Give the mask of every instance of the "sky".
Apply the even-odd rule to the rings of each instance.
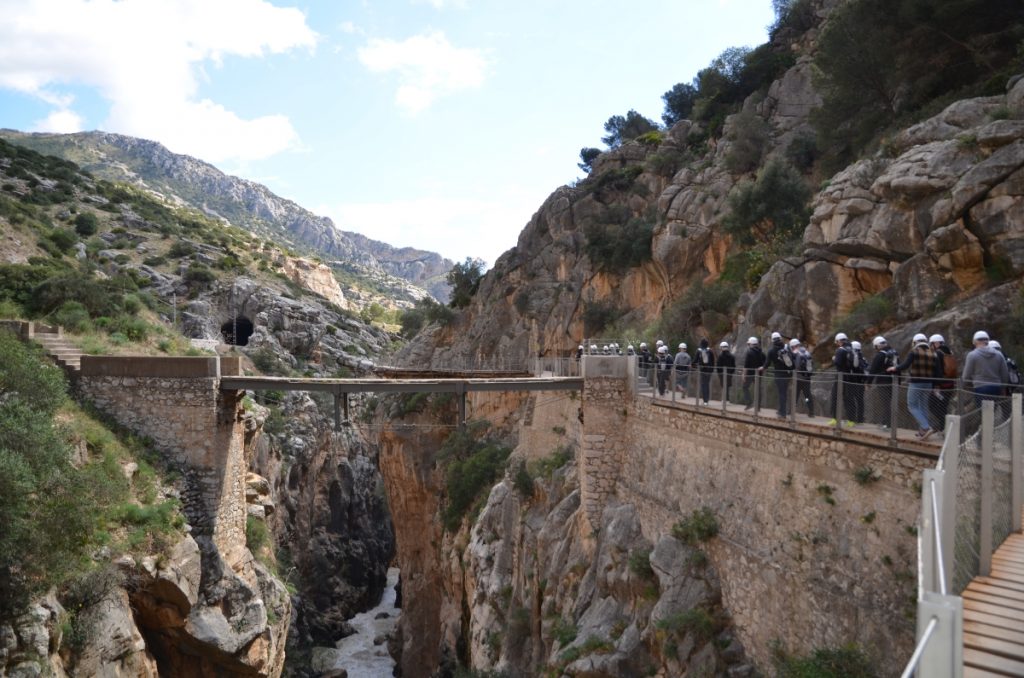
[[[661,95],[678,82],[687,82],[726,47],[763,44],[772,19],[771,0],[378,0],[159,0],[0,0],[0,126],[28,131],[71,132],[96,129],[152,139],[213,164],[225,172],[251,179],[352,231],[392,244],[436,251],[454,260],[477,256],[490,263],[515,244],[520,232],[551,192],[583,175],[576,165],[581,147],[599,147],[605,120],[633,109],[658,122],[664,107]]]

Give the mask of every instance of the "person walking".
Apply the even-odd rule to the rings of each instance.
[[[750,388],[751,384],[755,383],[755,376],[763,369],[765,362],[765,356],[756,337],[750,337],[747,341],[747,347],[744,358],[743,390],[745,409],[750,409],[753,403],[753,399],[751,395]]]
[[[957,362],[950,349],[945,343],[944,337],[939,334],[934,334],[929,337],[929,343],[937,357],[937,364],[936,381],[929,400],[929,407],[932,429],[939,432],[945,432],[945,419],[955,393],[958,370]]]
[[[723,400],[728,403],[731,384],[735,374],[736,364],[735,357],[731,351],[728,342],[722,341],[719,345],[720,350],[717,359],[717,369],[720,373],[722,386]]]
[[[768,351],[767,362],[771,369],[778,397],[777,417],[781,419],[788,417],[788,396],[790,383],[795,365],[794,357],[779,332],[773,332],[771,336],[772,344]]]
[[[651,385],[650,373],[650,369],[656,361],[655,357],[650,351],[646,342],[641,342],[638,354],[638,365],[640,373],[640,379],[646,384]]]
[[[687,351],[687,345],[681,342],[678,346],[678,352],[675,356],[674,360],[676,381],[676,390],[682,392],[682,398],[686,398],[686,394],[688,382],[688,377],[690,370],[692,361],[691,357]]]
[[[814,418],[814,405],[811,384],[813,369],[813,357],[797,337],[789,341],[790,350],[794,355],[795,359],[796,381],[796,392],[795,397],[797,402],[803,401],[806,406],[808,418]]]
[[[984,331],[977,331],[973,337],[974,349],[968,353],[965,363],[962,379],[974,392],[976,404],[980,407],[983,400],[994,400],[1005,394],[1005,385],[1009,383],[1009,372],[1005,358],[1001,352],[989,345],[989,335]]]
[[[909,370],[910,380],[907,398],[908,408],[920,428],[916,437],[922,440],[928,439],[932,432],[930,425],[928,404],[930,393],[935,384],[938,367],[938,357],[928,343],[928,339],[924,334],[918,333],[912,338],[913,347],[903,362],[894,367],[887,368],[888,373],[902,373]]]
[[[867,367],[867,360],[862,351],[862,344],[858,341],[852,341],[850,345],[853,354],[851,358],[850,391],[850,402],[853,410],[847,417],[856,424],[864,423],[865,395],[865,386]]]
[[[899,364],[899,355],[888,343],[884,336],[876,336],[872,343],[876,352],[869,366],[867,379],[876,395],[876,401],[878,405],[878,414],[876,423],[884,429],[890,428],[892,413],[891,406],[894,387],[898,378],[896,374],[888,372],[888,368],[895,367]]]
[[[697,366],[699,375],[700,385],[700,397],[704,404],[708,404],[710,397],[710,386],[711,378],[715,371],[715,356],[706,338],[701,338],[696,354]]]
[[[839,385],[842,384],[842,416],[845,426],[852,427],[854,423],[850,418],[854,410],[854,406],[851,397],[853,393],[851,376],[854,372],[853,361],[853,351],[846,333],[838,332],[835,338],[836,349],[832,361],[836,371],[836,380],[833,384],[831,401],[832,413],[832,418],[829,423],[830,427],[836,425],[840,416],[839,393]]]
[[[657,374],[657,386],[659,395],[664,396],[672,369],[673,365],[673,360],[666,346],[662,345],[658,349],[656,368]]]

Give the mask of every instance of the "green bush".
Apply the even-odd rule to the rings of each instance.
[[[129,342],[141,342],[146,340],[151,329],[149,324],[140,318],[122,315],[115,318],[107,329],[112,338],[114,334],[122,334]]]
[[[578,627],[573,623],[563,618],[557,618],[552,626],[551,633],[552,638],[558,642],[560,646],[564,647],[574,641],[578,634]]]
[[[91,212],[82,212],[74,218],[75,231],[79,236],[86,237],[94,235],[98,229],[98,220],[95,214]]]
[[[645,549],[637,549],[630,552],[628,563],[631,572],[644,580],[655,580],[655,574],[652,566],[650,560],[651,549],[647,548]]]
[[[535,488],[533,479],[527,469],[526,463],[522,461],[516,466],[516,471],[513,477],[513,484],[515,488],[524,499],[528,499],[532,498]]]
[[[892,301],[883,292],[866,298],[853,307],[848,314],[835,320],[836,326],[852,336],[861,336],[866,334],[870,331],[878,332],[887,322],[893,320],[893,308]]]
[[[822,648],[814,650],[809,656],[804,657],[787,655],[777,645],[773,652],[774,656],[773,661],[779,678],[877,678],[880,674],[866,655],[858,646],[852,644],[836,648]]]
[[[574,458],[574,452],[569,446],[559,446],[548,456],[531,463],[530,468],[533,477],[539,478],[541,477],[550,479],[555,471],[563,467]]]
[[[191,243],[183,241],[176,241],[168,250],[167,256],[174,259],[190,256],[195,253],[196,249]]]
[[[402,328],[401,332],[402,336],[408,339],[416,335],[426,324],[435,323],[445,327],[455,319],[455,313],[450,307],[440,304],[429,297],[424,297],[416,302],[415,306],[402,312],[399,318],[399,323]]]
[[[709,540],[718,534],[719,527],[716,516],[711,508],[704,507],[693,512],[691,516],[674,524],[672,530],[673,537],[692,546]]]
[[[637,267],[652,258],[651,245],[655,223],[654,217],[648,216],[642,217],[634,217],[618,222],[591,222],[584,226],[585,243],[583,249],[596,268],[612,273],[621,274],[631,268]]]
[[[191,285],[195,284],[200,286],[208,284],[216,280],[216,274],[206,266],[196,263],[192,263],[186,271],[183,277],[185,282]]]
[[[709,312],[730,316],[741,294],[740,285],[721,279],[705,286],[700,280],[694,283],[671,305],[664,311],[658,325],[658,332],[664,335],[683,338],[689,335],[696,327],[704,324],[704,313]],[[715,327],[707,327],[708,331],[714,334],[724,334],[723,328]]]
[[[759,171],[755,180],[742,182],[733,189],[727,199],[731,212],[724,221],[725,230],[743,244],[768,243],[778,240],[789,240],[800,236],[810,215],[809,208],[811,193],[802,177],[790,166],[781,160],[772,159]]]
[[[662,177],[670,177],[676,174],[685,164],[689,157],[686,151],[675,147],[666,147],[650,155],[646,160],[648,169],[655,174]]]
[[[467,257],[463,263],[456,263],[446,276],[446,280],[451,288],[451,298],[449,305],[454,308],[462,308],[468,305],[478,289],[483,277],[484,262],[479,259],[473,259]]]
[[[63,327],[71,332],[83,332],[88,330],[91,326],[90,318],[88,310],[81,303],[74,301],[68,301],[61,305],[51,316],[53,322]]]
[[[459,528],[463,518],[484,491],[490,488],[502,473],[511,448],[500,443],[494,438],[487,435],[488,422],[476,421],[454,431],[443,444],[438,454],[438,459],[445,471],[447,501],[442,513],[442,519],[445,529],[454,532]]]
[[[656,622],[656,627],[665,631],[682,635],[692,632],[705,641],[713,637],[716,629],[714,617],[706,610],[698,607],[672,614]]]
[[[252,516],[247,516],[246,527],[246,544],[248,549],[255,554],[262,550],[270,541],[270,534],[267,526],[265,522]]]
[[[725,163],[730,172],[737,173],[749,172],[759,166],[768,138],[768,125],[761,117],[751,111],[743,111],[735,116],[730,127],[729,139],[731,143],[725,156]]]
[[[622,316],[624,312],[611,301],[604,300],[600,301],[585,302],[582,317],[585,336],[595,336]]]

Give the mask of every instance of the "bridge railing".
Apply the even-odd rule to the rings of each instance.
[[[965,417],[947,416],[946,436],[937,467],[923,472],[921,521],[918,534],[919,585],[918,594],[917,646],[902,675],[943,678],[961,677],[963,673],[963,603],[960,594],[975,576],[991,574],[992,554],[1010,533],[1021,530],[1021,513],[1024,494],[1024,423],[1021,394],[1015,393],[1009,401],[984,400],[977,412]],[[972,418],[977,418],[978,427],[965,428]]]

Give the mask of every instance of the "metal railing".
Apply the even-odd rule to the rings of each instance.
[[[963,602],[960,594],[975,576],[991,574],[992,553],[1012,532],[1021,530],[1022,497],[1024,493],[1024,418],[1022,414],[1022,394],[1016,393],[1010,398],[983,400],[979,409],[968,416],[948,415],[944,443],[937,466],[923,472],[921,522],[918,533],[919,578],[917,612],[917,644],[902,677],[959,678],[963,675]],[[972,433],[964,429],[972,417],[981,424]]]

